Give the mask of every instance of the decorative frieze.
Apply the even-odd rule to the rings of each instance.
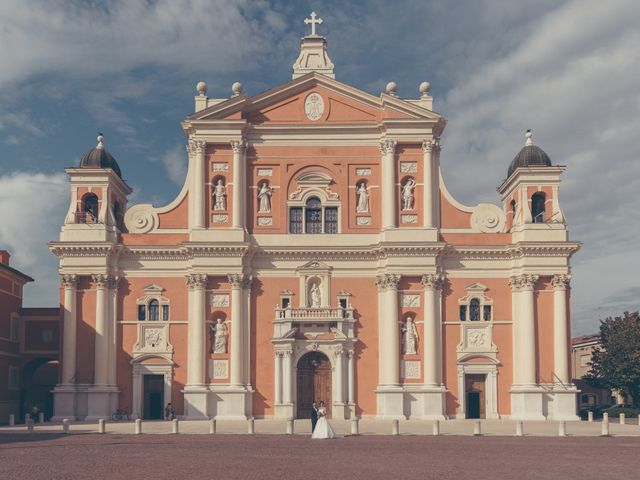
[[[396,290],[399,282],[401,278],[401,275],[395,274],[385,274],[376,276],[376,285],[380,291],[388,290],[391,289]]]
[[[230,303],[229,296],[228,294],[221,294],[213,293],[210,298],[210,306],[216,308],[224,308],[229,307]]]
[[[407,379],[419,379],[421,376],[421,362],[418,360],[403,360],[401,363],[401,377]]]
[[[228,220],[228,214],[213,214],[212,217],[212,222],[215,223],[226,223]]]
[[[229,164],[227,163],[212,163],[212,171],[215,172],[228,172],[229,170]]]
[[[362,226],[366,226],[371,225],[371,217],[367,216],[365,217],[361,216],[357,216],[359,217],[356,217],[356,225]]]
[[[411,224],[416,224],[418,221],[418,215],[416,214],[404,214],[402,215],[401,216],[401,221],[402,223]]]
[[[417,163],[415,162],[400,162],[400,172],[402,173],[409,174],[413,174],[417,173],[418,169]]]
[[[272,217],[258,217],[257,220],[257,225],[260,226],[271,226],[273,225],[273,221]]]
[[[257,171],[257,176],[262,177],[271,177],[273,172],[271,168],[258,168]]]
[[[229,376],[229,361],[226,359],[210,359],[210,378],[215,379],[227,379]]]
[[[186,281],[189,289],[202,289],[206,287],[207,281],[207,274],[194,273],[186,276]]]
[[[420,307],[420,295],[416,294],[402,294],[400,297],[400,303],[401,307],[405,307],[416,308]]]
[[[359,176],[371,176],[372,172],[371,168],[356,168],[356,175]]]

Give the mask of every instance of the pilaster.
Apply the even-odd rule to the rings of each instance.
[[[207,408],[208,390],[205,384],[205,352],[206,348],[205,337],[205,290],[207,282],[207,274],[193,273],[186,277],[188,288],[188,346],[187,369],[187,384],[183,390],[185,403],[185,417],[189,419],[207,418]]]
[[[206,141],[200,140],[190,139],[187,146],[187,149],[190,160],[190,168],[192,169],[190,195],[189,225],[190,229],[203,229],[205,226],[205,159]]]
[[[382,229],[385,230],[395,228],[396,224],[396,181],[395,156],[395,152],[397,140],[386,139],[380,142],[382,170]]]
[[[245,167],[245,158],[246,144],[244,140],[233,140],[231,143],[233,154],[233,186],[232,195],[233,201],[232,224],[233,228],[241,229],[245,229],[245,221],[246,215],[244,201],[246,186],[244,167]]]

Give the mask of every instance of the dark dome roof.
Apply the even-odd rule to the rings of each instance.
[[[530,130],[528,130],[526,135],[527,140],[526,144],[515,157],[510,164],[508,170],[508,178],[518,167],[543,166],[551,166],[552,164],[548,155],[540,147],[533,145],[531,137],[532,137]]]
[[[100,133],[98,139],[98,145],[85,153],[82,158],[79,165],[80,168],[111,168],[121,179],[122,177],[120,168],[114,157],[109,152],[105,150],[103,142],[104,138]]]

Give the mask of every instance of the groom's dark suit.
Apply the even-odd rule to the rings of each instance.
[[[312,406],[311,414],[312,434],[315,429],[318,418],[318,413],[316,405]]]

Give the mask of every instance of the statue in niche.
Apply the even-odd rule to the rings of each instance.
[[[215,325],[210,325],[210,329],[212,333],[213,337],[213,353],[227,353],[226,344],[227,346],[228,331],[225,322],[223,322],[221,318],[217,318]]]
[[[402,327],[404,354],[417,354],[417,345],[418,335],[416,326],[411,316],[406,319],[404,326]]]
[[[213,196],[214,202],[214,210],[218,211],[222,211],[226,210],[226,188],[222,179],[218,179],[218,180],[214,188]]]
[[[264,181],[262,185],[258,194],[259,206],[258,213],[271,213],[271,205],[270,198],[272,194],[272,188],[268,187],[268,182]]]
[[[414,198],[413,190],[414,190],[416,184],[415,179],[409,178],[406,182],[402,189],[402,200],[403,204],[402,211],[409,211],[413,210]]]
[[[362,181],[359,185],[357,190],[358,200],[356,208],[356,213],[364,213],[369,212],[369,194],[368,190],[366,186],[366,182]]]
[[[310,289],[309,294],[309,304],[311,308],[321,308],[321,292],[317,283],[313,283]]]

